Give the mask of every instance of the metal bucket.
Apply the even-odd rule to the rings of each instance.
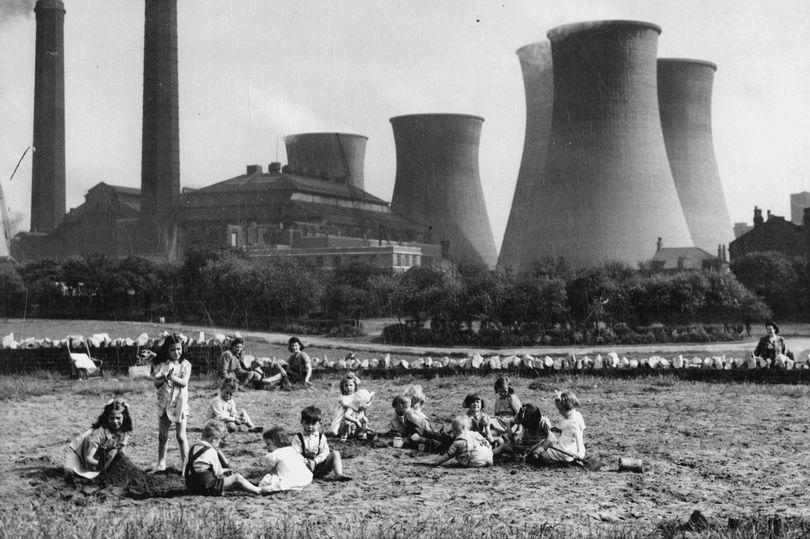
[[[618,470],[621,471],[637,472],[639,473],[643,472],[643,467],[642,460],[637,458],[621,457],[619,460]]]

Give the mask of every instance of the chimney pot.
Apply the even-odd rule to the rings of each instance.
[[[663,246],[662,236],[657,238],[656,250],[657,252],[662,250]]]
[[[271,162],[268,167],[268,172],[273,173],[277,173],[281,171],[281,163],[279,162]]]
[[[246,170],[247,174],[249,175],[262,172],[262,166],[257,164],[253,164],[251,165],[247,165]]]

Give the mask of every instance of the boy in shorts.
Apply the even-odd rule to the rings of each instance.
[[[186,487],[189,494],[212,496],[219,496],[229,490],[242,490],[256,494],[261,494],[260,489],[245,479],[241,474],[233,473],[229,470],[227,460],[217,448],[225,434],[225,427],[219,421],[209,421],[202,431],[202,440],[192,445],[189,451],[189,456],[184,473]]]
[[[322,412],[318,407],[308,406],[301,411],[301,418],[302,432],[295,435],[292,439],[291,445],[305,457],[308,468],[312,471],[315,478],[324,477],[333,472],[335,481],[348,481],[352,479],[344,474],[340,453],[336,450],[330,451],[325,435],[319,431],[322,417]]]

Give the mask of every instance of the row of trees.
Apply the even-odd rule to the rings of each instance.
[[[572,271],[561,259],[539,262],[531,273],[519,276],[476,266],[462,266],[455,270],[415,267],[400,275],[371,266],[350,266],[327,273],[286,258],[252,260],[235,251],[191,251],[180,266],[136,257],[120,258],[92,256],[34,262],[20,267],[4,266],[0,271],[1,312],[6,316],[135,319],[156,319],[161,316],[184,321],[253,328],[283,328],[289,331],[316,332],[351,330],[351,321],[363,317],[399,316],[404,323],[396,328],[403,340],[446,343],[491,341],[513,335],[509,342],[541,341],[562,332],[572,342],[604,338],[649,339],[647,332],[634,336],[636,328],[654,325],[684,326],[697,323],[745,324],[769,316],[769,308],[730,273],[711,271],[692,271],[669,274],[643,273],[617,263],[583,271]],[[656,335],[655,339],[673,337]]]
[[[730,266],[732,271],[747,288],[762,298],[771,308],[775,316],[781,319],[804,320],[810,315],[810,262],[807,258],[799,256],[789,256],[776,252],[761,252],[749,254],[734,260]]]

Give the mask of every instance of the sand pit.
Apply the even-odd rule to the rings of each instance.
[[[553,389],[572,389],[580,399],[586,423],[586,446],[591,456],[607,465],[601,472],[576,467],[535,469],[517,460],[486,469],[435,468],[423,465],[432,458],[388,446],[384,438],[373,444],[345,444],[333,439],[330,445],[345,452],[345,471],[355,479],[351,482],[317,481],[305,490],[262,498],[233,493],[217,499],[183,496],[180,476],[147,476],[142,470],[154,463],[158,444],[154,392],[148,380],[140,384],[95,380],[60,385],[53,393],[4,403],[7,412],[0,419],[0,458],[4,471],[0,478],[0,511],[9,535],[77,530],[74,515],[85,510],[114,519],[125,529],[128,522],[153,519],[183,508],[186,528],[207,515],[219,515],[219,534],[253,534],[272,529],[281,533],[351,535],[355,529],[410,533],[420,526],[448,537],[485,522],[489,530],[518,535],[520,530],[547,530],[548,536],[597,532],[658,533],[682,525],[696,508],[727,530],[729,517],[745,529],[766,529],[777,517],[785,534],[801,529],[810,504],[805,472],[810,466],[810,450],[807,445],[810,390],[807,386],[700,383],[658,376],[627,380],[575,375],[513,380],[517,395],[554,418]],[[90,424],[117,388],[125,391],[135,426],[126,459],[99,484],[65,484],[60,469],[67,441]],[[378,395],[369,411],[372,429],[386,430],[391,413],[389,401],[409,383],[422,383],[428,397],[426,411],[436,425],[448,425],[468,392],[478,392],[492,399],[494,376],[461,376],[432,379],[369,380],[363,382]],[[238,392],[235,399],[265,428],[280,424],[297,431],[302,407],[318,405],[329,419],[337,402],[339,377],[317,379],[315,390]],[[223,450],[236,470],[255,480],[261,477],[264,448],[260,433],[232,434]],[[211,381],[191,378],[189,441],[198,439],[207,403],[216,393]],[[644,473],[616,472],[620,456],[642,459]],[[179,467],[177,443],[170,434],[169,465]],[[21,523],[23,518],[35,518],[38,528],[32,529]],[[336,514],[346,527],[335,528]],[[44,506],[51,521],[43,521]],[[455,527],[440,527],[452,520]]]

